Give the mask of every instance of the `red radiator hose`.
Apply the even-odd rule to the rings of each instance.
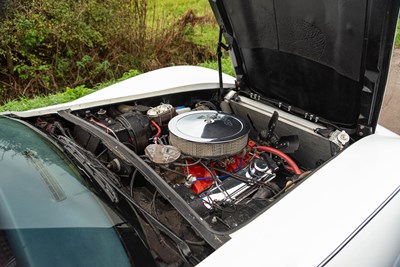
[[[299,168],[295,162],[288,156],[284,153],[274,148],[265,146],[257,146],[256,148],[257,150],[266,152],[271,153],[277,156],[278,156],[287,162],[293,170],[294,173],[298,175],[302,174],[301,170]]]

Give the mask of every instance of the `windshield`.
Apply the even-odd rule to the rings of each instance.
[[[83,179],[65,156],[61,154],[57,147],[44,137],[23,123],[0,116],[0,224],[1,233],[0,243],[2,244],[0,253],[2,266],[16,261],[18,265],[29,266],[131,266],[132,263],[120,238],[121,230],[132,228],[115,213],[110,210],[98,197],[85,187]]]

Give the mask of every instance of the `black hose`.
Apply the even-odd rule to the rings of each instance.
[[[206,245],[206,242],[204,240],[198,241],[185,240],[185,242],[191,245],[195,245],[200,246]]]
[[[215,106],[212,102],[208,101],[204,101],[206,100],[198,102],[198,104],[202,104],[208,107],[213,110],[218,110],[216,106],[216,104]]]

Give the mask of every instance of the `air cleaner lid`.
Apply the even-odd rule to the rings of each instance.
[[[247,121],[232,115],[216,111],[196,111],[182,114],[175,117],[170,121],[168,126],[171,133],[178,137],[192,142],[209,143],[219,143],[233,141],[244,136],[244,135],[248,134],[250,128]]]

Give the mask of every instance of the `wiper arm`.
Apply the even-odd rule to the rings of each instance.
[[[23,152],[24,157],[25,156],[38,172],[42,178],[50,192],[56,201],[58,202],[62,201],[66,199],[66,196],[62,188],[55,178],[54,178],[43,163],[42,160],[37,157],[36,153],[30,150],[27,150]]]
[[[59,115],[66,120],[86,130],[91,134],[101,139],[104,145],[113,153],[122,160],[131,166],[135,167],[144,177],[148,182],[154,185],[163,197],[171,203],[171,204],[193,227],[214,249],[218,248],[231,238],[225,233],[221,233],[211,228],[204,219],[197,214],[178,194],[169,184],[165,181],[137,155],[123,144],[95,126],[84,120],[72,114],[67,110],[58,111]],[[133,200],[128,193],[126,194],[123,190],[118,188],[118,191],[122,194],[132,203]]]
[[[95,181],[103,190],[113,203],[118,203],[119,199],[118,195],[111,183],[118,187],[122,186],[118,178],[110,171],[102,166],[102,165],[89,151],[85,150],[80,147],[72,140],[64,136],[57,136],[58,140],[64,149],[67,154],[75,160],[78,164],[78,166],[90,179]]]
[[[77,161],[81,170],[85,172],[89,178],[93,179],[104,191],[111,200],[111,201],[115,203],[119,202],[118,193],[122,195],[128,202],[132,206],[141,212],[149,222],[149,223],[172,239],[177,245],[182,252],[184,256],[191,260],[192,254],[190,248],[187,243],[173,232],[137,203],[125,192],[121,188],[122,186],[117,177],[100,163],[90,152],[82,148],[69,138],[64,136],[58,136],[57,139],[64,149],[73,159]],[[186,261],[188,259],[182,258]]]

